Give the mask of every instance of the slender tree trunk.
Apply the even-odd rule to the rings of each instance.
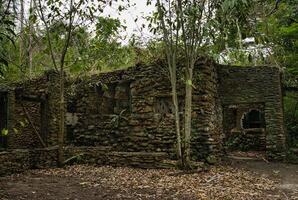
[[[33,66],[33,56],[32,41],[32,32],[30,31],[32,31],[30,28],[29,33],[29,45],[28,50],[29,56],[28,54],[29,58],[29,74],[30,78],[32,76]]]
[[[191,129],[192,125],[191,122],[192,116],[191,118],[192,110],[192,81],[193,71],[191,67],[190,66],[187,70],[186,68],[186,76],[185,95],[185,100],[184,127],[184,135],[185,139],[184,144],[184,154],[183,152],[184,159],[183,159],[185,163],[184,162],[184,166],[187,170],[190,166],[190,151],[191,133]]]
[[[242,34],[239,26],[239,22],[237,18],[236,21],[236,22],[238,37],[239,47],[240,51],[243,47],[242,42]]]
[[[29,37],[28,44],[29,42],[28,46],[29,66],[29,74],[30,78],[32,76],[33,64],[33,56],[32,41],[33,29],[33,25],[30,19],[29,20]],[[30,13],[31,11],[33,15],[34,14],[35,4],[34,6],[34,1],[32,0],[30,2]]]
[[[23,75],[22,71],[23,69],[22,70],[23,64],[23,47],[24,31],[23,33],[24,29],[24,0],[20,0],[20,28],[19,45],[19,58],[20,74],[21,78]]]
[[[60,111],[59,109],[60,115],[60,122],[58,140],[58,163],[60,167],[64,165],[64,145],[65,125],[65,100],[64,96],[65,92],[65,76],[64,71],[65,57],[67,53],[70,42],[72,32],[73,24],[74,13],[75,11],[73,7],[73,0],[71,0],[70,3],[70,13],[68,26],[67,31],[67,35],[63,50],[62,51],[60,62]]]
[[[74,7],[73,2],[75,0],[70,0],[69,9],[70,7],[69,14],[69,20],[66,32],[66,38],[63,49],[62,49],[59,68],[58,67],[54,54],[52,46],[52,42],[50,36],[49,28],[43,12],[42,3],[41,5],[41,0],[38,0],[39,4],[38,5],[39,9],[39,13],[43,22],[45,26],[48,43],[53,64],[55,69],[59,72],[59,104],[60,102],[59,110],[59,114],[60,118],[59,123],[58,144],[58,164],[60,167],[64,165],[64,147],[65,125],[65,96],[64,98],[65,90],[65,76],[64,69],[65,59],[69,46],[73,29],[73,21],[76,10]]]
[[[61,168],[63,166],[64,158],[64,144],[65,122],[65,109],[64,90],[64,74],[63,65],[61,65],[60,68],[60,90],[60,106],[59,111],[60,119],[58,139],[58,163]]]
[[[177,145],[176,149],[177,153],[177,157],[178,161],[181,161],[181,165],[183,165],[182,155],[181,140],[180,122],[179,108],[179,104],[177,92],[177,82],[176,75],[173,77],[171,77],[172,91],[172,99],[174,107],[175,119],[176,136],[177,138]]]
[[[176,60],[177,56],[176,54],[178,46],[178,29],[175,37],[174,34],[173,36],[173,32],[168,30],[165,24],[165,21],[164,14],[160,0],[157,0],[157,5],[158,11],[160,15],[160,20],[163,33],[163,39],[166,45],[165,49],[167,58],[169,74],[170,74],[170,79],[172,91],[171,90],[172,95],[172,99],[174,107],[175,121],[175,128],[177,140],[176,151],[178,161],[181,162],[182,167],[183,165],[182,145],[181,132],[180,124],[179,105],[179,101],[177,91],[177,71]],[[175,41],[174,42],[174,37],[177,40]]]
[[[229,51],[228,38],[228,33],[224,33],[225,37],[224,35],[225,45],[225,49],[227,52],[227,56],[229,54],[230,50]]]

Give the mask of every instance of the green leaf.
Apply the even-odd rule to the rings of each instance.
[[[13,130],[15,134],[19,134],[19,133],[18,129],[14,128],[13,129]]]
[[[186,84],[192,86],[192,80],[188,80],[187,79]]]
[[[25,127],[25,123],[22,121],[18,122],[20,123],[21,127]]]
[[[7,136],[8,134],[8,129],[2,129],[1,134],[3,136]]]
[[[29,19],[32,23],[36,23],[37,17],[36,15],[30,15]]]
[[[102,88],[104,91],[108,91],[109,89],[107,85],[108,84],[101,83]]]

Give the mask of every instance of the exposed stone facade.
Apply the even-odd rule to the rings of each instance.
[[[141,66],[125,70],[117,71],[92,77],[92,79],[87,81],[76,81],[72,86],[71,96],[68,103],[68,138],[72,139],[72,143],[78,146],[99,146],[110,147],[112,151],[144,152],[165,152],[169,154],[170,158],[174,158],[176,136],[174,126],[174,116],[172,112],[171,89],[169,81],[165,72],[157,66]],[[194,82],[196,86],[193,96],[193,134],[192,147],[193,152],[192,156],[196,159],[204,158],[210,154],[217,151],[220,147],[221,122],[216,112],[220,110],[216,101],[218,100],[216,71],[214,66],[211,62],[207,65],[198,65]],[[178,91],[183,91],[181,83]],[[180,92],[179,96],[184,96]]]
[[[58,100],[59,95],[57,74],[50,72],[39,78],[15,84],[1,90],[7,94],[7,125],[8,133],[7,146],[11,149],[31,149],[44,147],[38,136],[39,135],[44,143],[48,146],[56,145],[57,141],[58,125],[59,120],[58,109]]]
[[[56,167],[57,165],[56,159],[57,153],[57,149],[53,148],[44,148],[40,149],[14,149],[16,150],[11,149],[6,151],[0,151],[0,176],[7,175],[11,173],[15,173],[22,172],[29,169]]]
[[[236,116],[236,126],[232,127],[230,125],[231,117],[226,117],[224,120],[225,130],[224,128],[225,135],[229,135],[233,129],[243,134],[247,132],[250,134],[256,134],[253,132],[258,132],[257,136],[254,140],[266,140],[259,142],[264,145],[262,150],[266,150],[268,157],[274,159],[280,159],[284,156],[285,144],[285,136],[282,94],[281,71],[275,67],[242,67],[218,66],[219,82],[219,92],[221,97],[221,101],[224,109],[223,112],[225,116],[230,115],[227,113],[235,112]],[[244,114],[249,112],[252,110],[260,110],[264,117],[264,125],[258,129],[244,130],[244,128],[240,126],[241,120]]]
[[[67,157],[86,152],[86,156],[97,163],[106,164],[125,163],[125,159],[134,166],[156,166],[164,159],[175,159],[175,141],[174,116],[172,112],[171,89],[166,70],[159,65],[150,65],[148,66],[137,66],[132,68],[96,75],[84,80],[78,79],[66,83],[66,98],[67,102],[66,123],[66,143],[69,147],[65,150]],[[205,160],[211,155],[217,156],[223,154],[224,143],[236,135],[243,139],[239,140],[250,149],[265,150],[270,158],[282,158],[285,146],[285,134],[283,124],[282,95],[281,88],[281,73],[278,68],[270,67],[249,67],[245,68],[224,66],[217,65],[211,61],[205,60],[197,64],[194,76],[194,82],[192,124],[192,159],[197,160]],[[23,148],[32,149],[42,147],[42,143],[38,137],[38,133],[47,147],[57,145],[57,139],[59,116],[59,85],[57,73],[49,72],[45,76],[0,90],[7,94],[8,102],[7,127],[9,131],[8,139],[8,149]],[[183,81],[179,81],[178,92],[181,103],[180,108],[183,115]],[[180,75],[179,80],[184,80]],[[251,120],[254,116],[256,121]]]

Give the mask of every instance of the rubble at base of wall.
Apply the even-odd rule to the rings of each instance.
[[[55,147],[53,148],[31,149],[14,149],[1,152],[0,153],[0,176],[8,175],[14,173],[19,173],[25,171],[29,169],[48,168],[57,166],[57,148]]]
[[[65,150],[65,155],[66,161],[70,163],[84,164],[108,165],[117,167],[120,166],[128,166],[133,167],[150,169],[151,168],[171,168],[175,167],[175,161],[169,160],[169,156],[167,153],[159,152],[115,152],[107,151],[110,149],[99,147],[66,147]]]
[[[65,147],[65,164],[81,164],[104,165],[108,165],[117,167],[124,166],[143,168],[147,169],[174,168],[176,163],[176,160],[169,160],[169,156],[167,153],[157,152],[110,152],[108,148],[94,147]],[[14,149],[0,152],[0,176],[4,176],[9,175],[15,173],[20,173],[30,169],[44,169],[48,168],[57,167],[57,159],[58,147],[51,147],[53,148],[33,149]]]
[[[270,150],[272,151],[267,151],[266,154],[267,159],[270,161],[285,161],[286,157],[286,152],[285,150],[281,151],[274,151]]]
[[[162,152],[120,152],[110,151],[110,149],[105,147],[80,147],[68,146],[64,148],[65,165],[78,164],[86,164],[102,166],[107,165],[117,167],[132,167],[148,169],[160,169],[173,168],[177,167],[177,160],[169,160],[169,154]],[[57,167],[57,158],[58,148],[56,145],[55,147],[39,149],[14,149],[0,152],[0,176],[4,176],[16,173],[20,173],[30,169],[44,169]],[[284,155],[280,153],[277,159],[275,152],[274,157],[271,155],[267,155],[269,160],[284,160]],[[207,163],[212,164],[217,163],[218,156],[209,156],[206,161]],[[197,163],[204,164],[203,162],[195,162]]]

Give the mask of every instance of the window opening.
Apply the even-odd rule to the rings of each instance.
[[[242,124],[244,129],[257,128],[263,128],[264,126],[264,117],[263,113],[257,110],[251,110],[250,112],[246,113],[242,119]]]

